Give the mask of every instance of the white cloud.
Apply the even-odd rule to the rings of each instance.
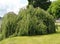
[[[56,1],[54,0],[49,0],[52,1]]]
[[[5,13],[12,11],[16,13],[18,13],[19,9],[27,5],[28,4],[27,0],[0,0],[0,16],[4,16]],[[52,1],[54,0],[50,0]]]
[[[27,5],[28,4],[27,0],[0,0],[0,16],[2,16],[6,13],[12,11],[16,13],[18,13],[19,9]],[[3,13],[3,11],[4,11],[4,12]]]

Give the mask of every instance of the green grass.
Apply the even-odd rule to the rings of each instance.
[[[57,33],[47,35],[35,36],[23,36],[10,38],[5,39],[1,41],[0,40],[0,44],[60,44],[60,27],[58,27]]]
[[[21,37],[23,36],[19,37],[15,37],[6,39],[0,42],[0,44],[60,44],[60,33],[56,33],[56,34],[45,35],[41,36],[29,36],[31,37],[27,36]]]

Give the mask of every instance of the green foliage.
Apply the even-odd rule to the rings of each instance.
[[[31,5],[35,6],[34,7],[34,8],[39,7],[45,10],[47,10],[49,7],[51,3],[49,0],[28,0],[29,4],[28,6]]]
[[[50,14],[39,8],[34,8],[30,6],[28,7],[30,8],[26,9],[20,11],[18,17],[19,15],[18,20],[20,17],[20,20],[18,22],[17,32],[15,32],[19,35],[36,35],[45,34],[52,33],[56,32],[55,27],[54,19],[53,16],[50,15]]]
[[[0,40],[0,44],[60,44],[60,25],[59,28],[59,33],[56,33],[48,35],[36,36],[22,36],[14,37],[2,40],[1,42]]]
[[[16,27],[16,14],[12,12],[7,13],[3,18],[2,25],[3,26],[1,26],[3,38],[9,37],[11,35],[15,33]]]
[[[0,34],[0,41],[3,40],[2,34]]]
[[[53,16],[48,13],[42,9],[38,7],[39,8],[34,8],[34,7],[30,5],[29,8],[20,10],[18,15],[14,14],[16,13],[11,12],[7,13],[3,18],[2,25],[1,30],[2,28],[2,38],[4,38],[14,36],[22,36],[35,35],[40,35],[45,34],[52,33],[56,32],[55,27],[54,19]]]
[[[56,18],[58,18],[56,19],[60,18],[60,0],[56,0],[58,1],[53,2],[50,7],[49,6],[48,12]]]

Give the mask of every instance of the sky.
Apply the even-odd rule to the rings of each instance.
[[[9,12],[13,12],[18,14],[18,11],[22,8],[27,6],[28,5],[28,1],[26,0],[0,0],[0,17],[1,17],[5,16],[3,15]],[[54,0],[50,0],[52,1]]]

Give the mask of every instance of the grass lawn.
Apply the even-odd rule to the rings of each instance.
[[[47,35],[37,36],[22,36],[18,37],[8,38],[4,40],[0,41],[0,44],[60,44],[60,30],[59,32],[60,28],[60,27],[57,28],[59,28],[57,32],[57,33]]]
[[[23,36],[19,37],[15,37],[6,39],[0,42],[0,44],[60,44],[60,33],[56,33],[56,34],[45,35],[41,36],[29,36],[31,37],[26,36],[22,37]]]

